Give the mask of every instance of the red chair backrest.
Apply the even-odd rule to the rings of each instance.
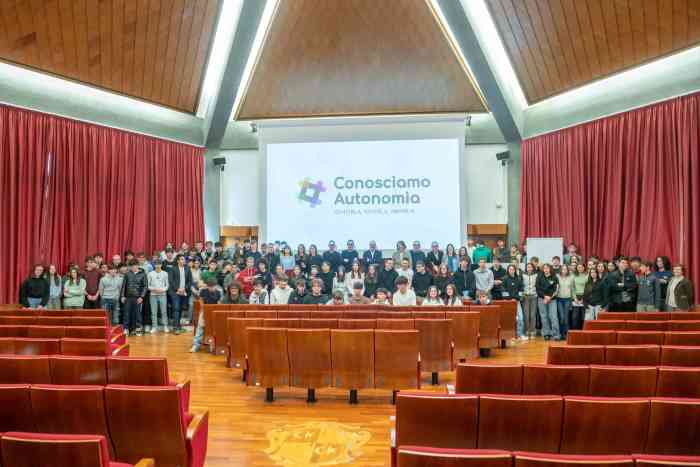
[[[107,374],[105,357],[81,356],[52,356],[48,358],[51,370],[51,384],[58,385],[107,385]]]
[[[527,364],[523,366],[523,394],[528,395],[544,395],[549,394],[586,396],[590,394],[589,390],[590,372],[589,366],[583,365],[557,365],[535,364]]]
[[[648,437],[646,447],[646,453],[673,455],[700,455],[700,406],[700,400],[692,400],[655,398],[651,402],[651,408]]]
[[[603,397],[653,397],[656,391],[657,375],[657,367],[606,366],[591,365],[590,370],[590,392],[591,396]]]
[[[104,339],[79,339],[65,338],[60,340],[61,354],[65,355],[82,356],[111,356],[111,350],[108,342]]]
[[[7,355],[5,356],[0,356],[0,384],[51,384],[52,380],[49,362],[49,358],[45,356],[23,356]]]
[[[111,357],[106,359],[107,367],[108,384],[143,386],[165,386],[170,384],[168,369],[167,359],[163,357]]]
[[[108,450],[108,442],[104,436],[94,435],[57,434],[10,432],[2,436],[1,447],[3,462],[7,467],[31,467],[35,466],[50,467],[87,467],[110,466],[110,458]]]
[[[700,400],[700,368],[662,366],[658,368],[658,377],[656,393],[657,397],[696,398]]]
[[[457,393],[467,393],[522,394],[523,384],[523,368],[521,364],[488,364],[466,363],[457,365],[456,386]]]
[[[661,346],[661,365],[670,366],[700,367],[700,347],[686,346]]]
[[[660,359],[660,347],[657,345],[633,345],[625,346],[616,345],[614,346],[605,346],[605,365],[650,366],[658,366]]]
[[[30,387],[28,384],[0,384],[0,433],[4,433],[10,431],[34,431],[35,427],[32,412],[31,400],[29,391]]]
[[[14,353],[17,355],[51,355],[60,354],[60,339],[46,339],[14,338]]]

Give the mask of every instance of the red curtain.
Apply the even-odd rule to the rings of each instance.
[[[529,237],[561,236],[568,242],[574,241],[584,254],[610,258],[618,254],[637,255],[653,260],[656,255],[667,255],[674,261],[683,262],[688,268],[690,277],[700,279],[700,163],[700,93],[686,96],[526,140],[522,146],[522,171],[520,225],[521,239]]]
[[[84,257],[99,251],[108,256],[129,249],[151,253],[166,243],[198,240],[204,237],[203,203],[204,149],[6,106],[0,106],[0,220],[0,243],[4,251],[0,258],[0,304],[17,302],[18,287],[34,263],[55,264],[62,273],[70,261],[83,265]]]

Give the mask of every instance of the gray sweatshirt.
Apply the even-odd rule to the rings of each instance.
[[[152,295],[157,296],[155,295],[161,296],[166,294],[169,285],[168,278],[168,273],[163,270],[159,272],[155,271],[148,272],[148,288],[151,294]]]
[[[490,269],[486,269],[482,271],[481,269],[477,269],[473,271],[476,281],[476,289],[488,293],[490,292],[494,285],[494,278],[493,273]]]
[[[99,286],[99,292],[100,296],[104,299],[118,299],[120,295],[122,286],[123,278],[122,276],[118,275],[111,276],[110,274],[106,274],[100,279]]]

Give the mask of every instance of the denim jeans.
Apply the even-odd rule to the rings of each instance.
[[[516,324],[516,333],[517,337],[521,337],[525,334],[524,313],[523,308],[520,301],[517,301]]]
[[[47,306],[47,308],[56,310],[61,309],[61,300],[60,296],[58,297],[50,297]]]
[[[598,305],[588,305],[585,315],[585,321],[593,320],[597,319],[598,313],[600,311],[601,307]]]
[[[132,331],[135,329],[141,328],[142,322],[140,315],[141,311],[141,304],[138,303],[138,297],[127,297],[122,310],[122,323],[125,331]]]
[[[161,312],[161,320],[163,327],[168,327],[167,308],[167,299],[166,295],[155,295],[151,292],[150,299],[150,303],[151,323],[152,329],[157,329],[158,325],[158,313],[159,307]]]
[[[557,298],[557,312],[559,327],[561,338],[566,338],[567,333],[570,326],[570,312],[571,308],[572,300],[571,298]]]
[[[111,318],[111,322],[114,326],[120,323],[119,318],[119,304],[118,299],[112,299],[102,298],[102,304],[103,308],[108,311],[109,315]]]
[[[188,297],[187,295],[179,295],[175,293],[168,293],[171,300],[172,308],[172,328],[176,330],[180,330],[181,326],[180,322],[181,316],[182,305],[187,303]]]
[[[523,309],[524,330],[528,335],[533,336],[536,334],[536,324],[538,312],[537,297],[533,295],[529,295],[523,297],[522,303]]]
[[[42,298],[36,298],[28,297],[27,300],[30,309],[31,308],[37,308],[41,306]]]
[[[195,335],[193,341],[192,348],[198,351],[201,345],[204,333],[204,329],[205,325],[204,316],[203,312],[200,312],[196,330]]]
[[[542,335],[549,338],[560,339],[560,335],[556,300],[552,300],[547,304],[545,304],[544,299],[538,297],[538,306],[542,324]]]

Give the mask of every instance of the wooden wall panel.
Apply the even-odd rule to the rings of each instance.
[[[456,55],[426,0],[284,0],[279,3],[238,114],[239,119],[453,112],[484,112],[485,107],[479,94]]]
[[[0,60],[17,64],[190,113],[196,112],[200,89],[220,7],[220,0],[0,0]]]
[[[700,0],[486,0],[495,23],[528,100],[532,103],[667,55],[700,44]]]

